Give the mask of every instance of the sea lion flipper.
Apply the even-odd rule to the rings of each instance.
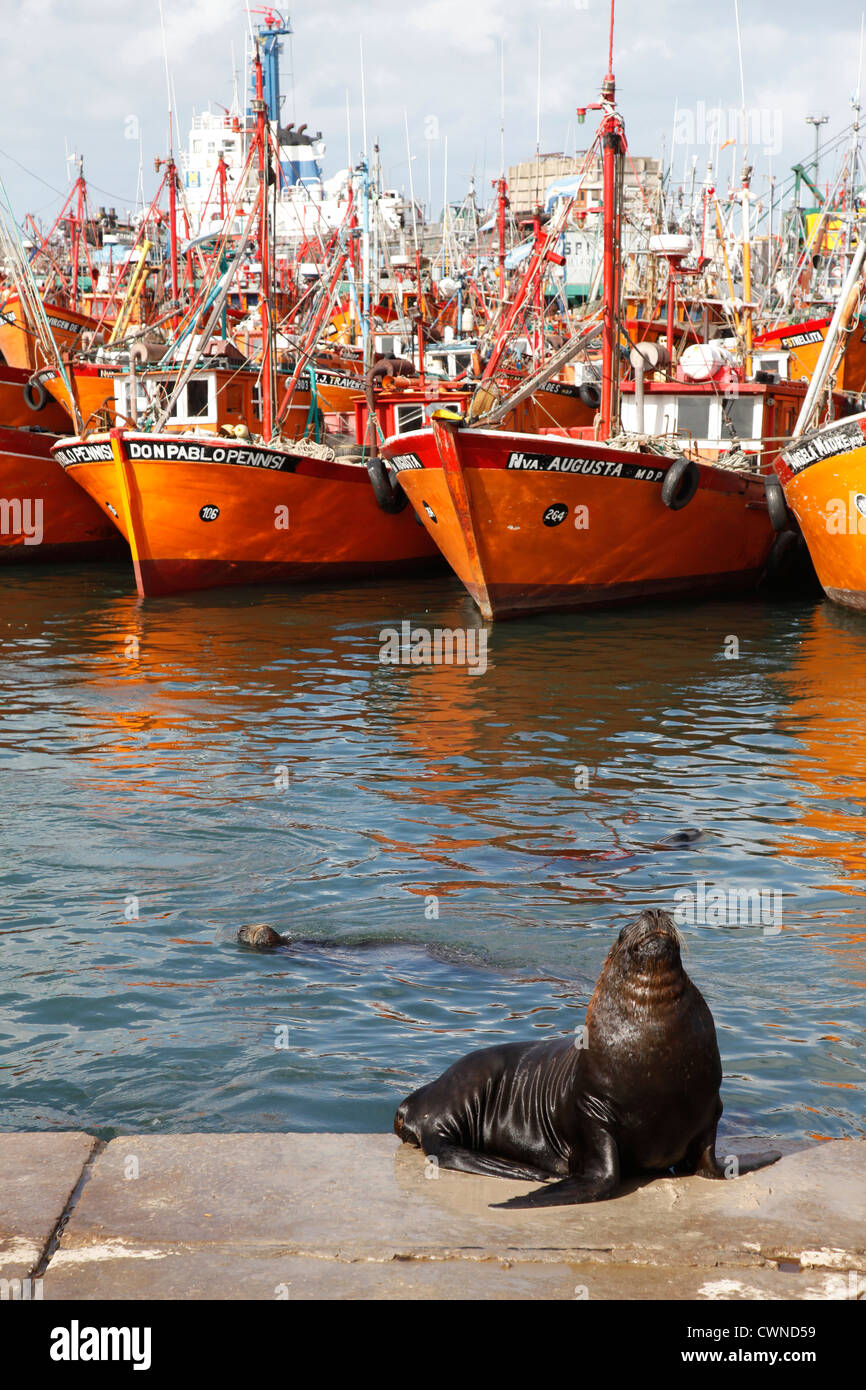
[[[601,1130],[591,1151],[582,1155],[582,1161],[586,1169],[583,1173],[575,1174],[527,1194],[492,1206],[515,1209],[580,1204],[603,1200],[613,1195],[618,1187],[620,1178],[620,1166],[618,1150],[612,1135]]]
[[[738,1156],[737,1162],[740,1175],[754,1171],[777,1162],[783,1155],[778,1151],[768,1151],[760,1154],[746,1154]]]
[[[724,1156],[721,1163],[715,1152],[715,1145],[711,1144],[701,1152],[697,1166],[691,1169],[687,1168],[675,1171],[694,1171],[697,1175],[713,1179],[727,1179],[741,1176],[777,1162],[783,1156],[777,1151],[770,1151],[763,1153]]]
[[[500,1177],[517,1181],[545,1181],[551,1174],[533,1166],[513,1162],[494,1156],[448,1144],[432,1144],[424,1143],[422,1147],[426,1157],[435,1160],[439,1167],[478,1175]]]
[[[618,1172],[595,1177],[573,1177],[549,1184],[523,1196],[513,1198],[504,1202],[489,1205],[498,1208],[522,1209],[579,1204],[603,1200],[613,1195],[618,1185]]]

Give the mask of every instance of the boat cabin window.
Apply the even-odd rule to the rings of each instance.
[[[781,380],[788,380],[788,367],[789,353],[781,354],[767,354],[755,355],[753,359],[753,366],[755,371],[761,370],[777,374]]]
[[[701,445],[728,450],[736,441],[751,442],[761,438],[762,400],[751,395],[721,397],[702,393],[684,394],[677,397],[665,396],[651,392],[645,396],[643,430],[650,435],[678,434],[684,446],[691,441]],[[637,430],[637,405],[633,394],[623,397],[622,408],[623,427],[628,430]]]
[[[198,417],[208,414],[209,395],[207,378],[200,379],[192,378],[186,386],[187,399],[186,406],[186,413],[188,417]]]
[[[753,428],[755,411],[753,397],[724,397],[721,403],[721,424],[720,437],[722,441],[745,440],[755,437]]]
[[[410,406],[399,406],[395,408],[395,433],[400,434],[423,428],[425,423],[424,406],[416,405]]]
[[[135,393],[135,415],[138,419],[155,405],[161,412],[165,409],[170,398],[172,384],[167,381],[150,381],[137,379]],[[114,388],[116,408],[119,414],[128,420],[132,419],[131,388],[127,378],[115,380]],[[178,407],[182,402],[182,397],[171,405],[170,418],[176,418],[178,414]]]
[[[691,397],[685,396],[680,398],[678,405],[678,431],[695,440],[703,440],[708,438],[710,434],[710,410],[711,402],[708,397],[695,396]]]

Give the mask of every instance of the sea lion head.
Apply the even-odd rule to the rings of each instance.
[[[642,973],[659,968],[675,969],[681,966],[681,935],[669,913],[661,910],[648,910],[643,912],[631,923],[622,929],[610,954],[626,972],[637,971]]]
[[[659,1023],[693,989],[681,961],[681,936],[670,915],[662,910],[647,910],[622,929],[608,954],[587,1011],[587,1022],[591,1029],[608,1020],[605,1031],[610,1028],[612,1019],[646,1020],[651,1018]]]
[[[238,930],[237,939],[239,943],[258,949],[271,949],[285,944],[285,939],[277,933],[267,924],[252,924],[243,926]]]

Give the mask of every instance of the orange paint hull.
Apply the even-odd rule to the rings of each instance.
[[[797,518],[822,587],[831,599],[850,608],[866,609],[866,415],[857,415],[803,437],[785,448],[774,466],[784,488],[786,501]]]
[[[45,357],[36,337],[30,330],[18,295],[11,295],[0,304],[0,353],[8,365],[33,371],[46,365]],[[82,333],[87,329],[95,330],[98,326],[97,321],[87,316],[47,302],[43,307],[56,342],[61,351],[74,350],[80,346]]]
[[[57,436],[21,430],[0,428],[0,563],[36,563],[72,559],[105,558],[122,554],[125,548],[117,532],[97,505],[68,478],[52,456],[51,449],[57,442]]]
[[[438,563],[437,549],[408,507],[396,516],[383,513],[377,505],[366,469],[339,461],[328,462],[253,445],[240,445],[220,437],[158,436],[115,430],[83,440],[65,440],[55,451],[69,477],[95,500],[130,542],[139,594],[147,596],[230,585],[291,583],[382,576],[430,569]]]
[[[108,365],[79,362],[72,369],[73,387],[77,397],[85,433],[97,429],[106,430],[128,422],[118,416],[115,405],[115,382],[128,380],[126,370]],[[254,384],[258,377],[254,370],[248,369],[243,372],[221,367],[216,372],[218,387],[216,398],[216,424],[225,425],[246,424],[253,434],[261,429],[260,409],[254,403]],[[299,385],[282,424],[283,434],[289,438],[301,438],[310,426],[311,393],[308,388]],[[69,394],[58,373],[47,369],[40,376],[47,390],[61,403],[68,404]],[[166,427],[172,433],[186,430],[188,426],[170,421]],[[215,369],[203,362],[200,375],[204,377]],[[169,373],[164,378],[170,390],[174,383]],[[278,377],[278,400],[285,381]]]
[[[78,364],[72,368],[73,384],[84,426],[91,428],[101,411],[107,412],[106,421],[112,425],[115,419],[114,400],[114,382],[120,373],[115,369]],[[40,377],[46,389],[62,407],[69,407],[69,394],[63,381],[57,373],[46,370]]]
[[[36,428],[56,434],[66,433],[71,425],[71,417],[65,409],[49,396],[38,410],[27,404],[25,393],[32,375],[28,370],[0,365],[0,427],[17,428]]]
[[[590,440],[459,429],[450,422],[435,420],[432,428],[387,441],[382,453],[393,462],[413,507],[485,617],[507,618],[542,611],[588,608],[643,599],[726,592],[754,587],[763,573],[774,539],[760,480],[702,464],[698,492],[685,508],[673,512],[661,501],[661,483],[671,460],[654,455],[620,451]]]
[[[580,428],[592,426],[597,407],[587,405],[580,397],[578,389],[570,384],[553,381],[536,391],[530,399],[517,409],[505,423],[505,428],[529,432],[533,432],[546,428]]]
[[[789,379],[810,381],[818,361],[830,319],[825,318],[796,324],[783,325],[756,336],[754,343],[755,349],[763,351],[783,350],[790,353]],[[866,390],[866,324],[855,318],[853,330],[847,337],[835,376],[835,390],[860,393]]]
[[[354,403],[365,390],[364,377],[345,370],[341,371],[333,368],[315,367],[317,406],[326,414],[351,414],[354,409]]]

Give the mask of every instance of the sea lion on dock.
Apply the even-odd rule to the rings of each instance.
[[[547,1042],[503,1044],[475,1051],[408,1097],[396,1111],[394,1129],[402,1141],[418,1146],[442,1168],[522,1180],[558,1180],[529,1194],[497,1205],[518,1208],[582,1203],[610,1198],[627,1176],[654,1172],[726,1177],[715,1155],[716,1128],[722,1112],[720,1056],[711,1011],[681,965],[679,932],[667,912],[648,910],[621,931],[607,957],[589,1004],[583,1034]],[[738,1173],[777,1161],[778,1152],[738,1159]]]

